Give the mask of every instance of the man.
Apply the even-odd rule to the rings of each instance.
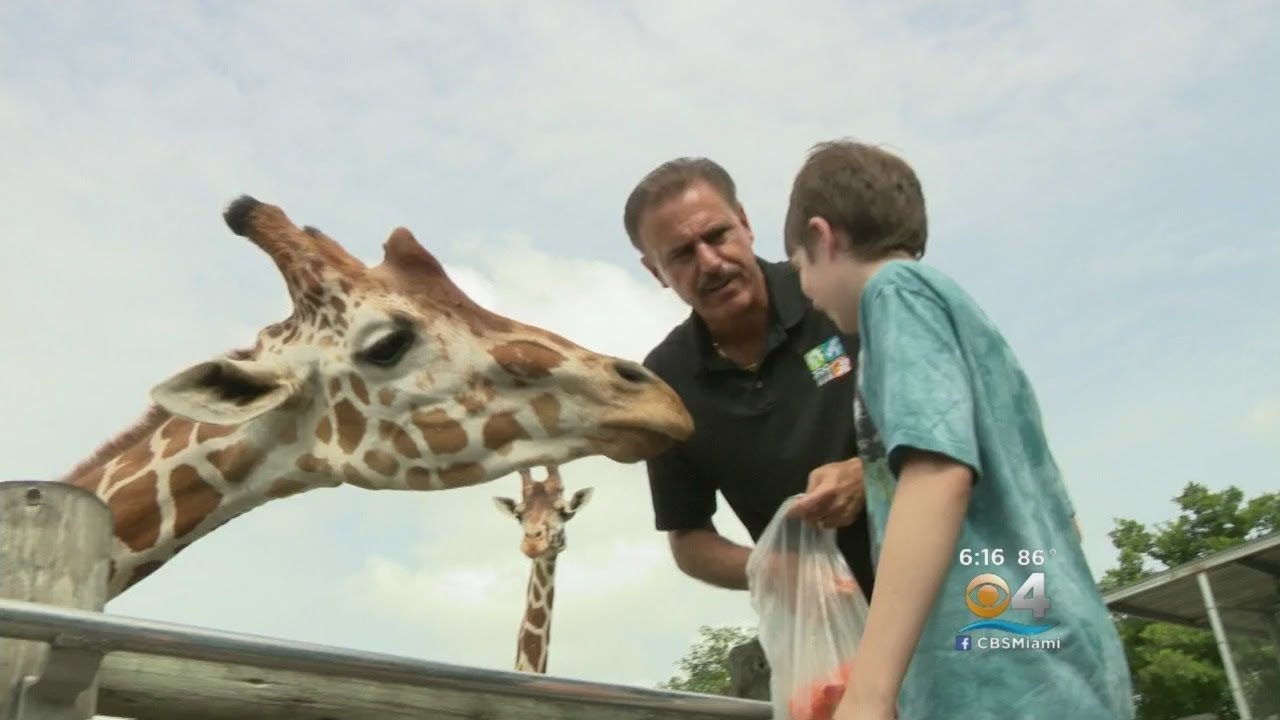
[[[657,530],[666,531],[677,567],[693,578],[726,589],[748,589],[745,569],[750,550],[719,535],[711,521],[719,491],[756,541],[786,498],[805,492],[792,514],[824,527],[837,528],[837,543],[868,599],[874,586],[861,474],[854,433],[852,357],[857,353],[856,336],[844,335],[803,297],[795,272],[787,262],[769,263],[753,254],[754,235],[731,178],[719,164],[704,158],[681,158],[662,164],[640,181],[625,203],[624,225],[645,266],[664,287],[672,288],[693,312],[645,357],[645,364],[679,392],[695,420],[695,437],[647,463]]]

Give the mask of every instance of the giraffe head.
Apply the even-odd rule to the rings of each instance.
[[[517,519],[524,530],[520,550],[531,559],[557,555],[566,547],[564,525],[590,500],[592,488],[584,488],[577,491],[567,501],[563,496],[563,485],[556,466],[549,466],[547,478],[541,482],[535,481],[528,470],[521,470],[521,499],[519,503],[508,497],[495,497],[494,502],[500,511]]]
[[[693,432],[692,420],[673,390],[640,364],[590,351],[552,333],[487,311],[468,298],[406,228],[396,228],[385,242],[383,262],[369,268],[317,228],[295,226],[280,208],[243,196],[227,206],[223,218],[233,233],[248,238],[275,262],[294,306],[290,316],[261,330],[251,350],[214,357],[178,372],[152,389],[152,399],[174,416],[240,433],[265,450],[272,477],[288,479],[293,491],[345,482],[373,489],[435,490],[486,482],[518,469],[599,454],[624,464],[646,459]]]

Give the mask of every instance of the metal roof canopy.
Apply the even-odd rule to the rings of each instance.
[[[1273,641],[1274,624],[1280,611],[1280,533],[1273,534],[1171,569],[1106,594],[1103,599],[1111,610],[1133,616],[1203,629],[1211,629],[1211,621],[1198,577],[1203,572],[1207,577],[1223,628],[1226,633]]]
[[[1243,692],[1227,638],[1231,634],[1271,640],[1280,659],[1280,532],[1269,535],[1171,569],[1104,595],[1105,602],[1113,612],[1213,631],[1240,718],[1248,720],[1253,717]]]

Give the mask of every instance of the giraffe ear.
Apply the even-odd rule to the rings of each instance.
[[[494,497],[493,500],[500,512],[514,517],[518,517],[515,501],[509,498],[503,497]]]
[[[575,513],[585,506],[592,495],[593,489],[589,487],[576,491],[567,505],[567,511],[570,513]]]
[[[176,416],[199,422],[214,424],[237,424],[249,421],[279,406],[297,393],[301,383],[262,362],[221,357],[188,367],[153,387],[151,397],[158,404]]]

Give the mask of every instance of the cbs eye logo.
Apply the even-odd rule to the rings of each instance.
[[[982,618],[987,619],[993,618],[1003,613],[1010,603],[1010,595],[1008,587],[1004,580],[997,575],[990,573],[985,573],[974,577],[967,586],[965,599],[970,611]]]
[[[982,573],[970,580],[965,591],[965,601],[970,612],[983,619],[963,627],[959,632],[977,629],[995,629],[1022,635],[1037,634],[1056,626],[1057,623],[1034,625],[997,618],[1008,610],[1031,610],[1034,617],[1043,618],[1051,603],[1045,592],[1045,576],[1043,572],[1036,572],[1031,574],[1016,592],[1011,593],[1008,585],[1002,577],[993,573]]]

